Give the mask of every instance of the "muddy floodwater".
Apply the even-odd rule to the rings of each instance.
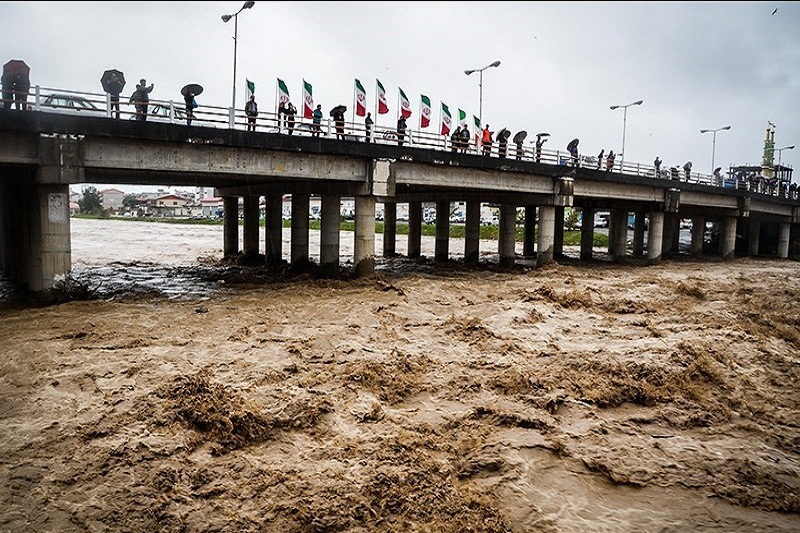
[[[323,279],[306,274],[272,276],[222,265],[222,226],[178,226],[114,220],[72,220],[74,274],[92,289],[88,298],[43,306],[0,305],[0,532],[336,532],[751,533],[800,531],[800,262],[767,258],[668,260],[657,266],[568,259],[542,268],[521,266],[507,273],[490,265],[497,243],[480,243],[488,264],[480,269],[379,257],[376,274],[362,278]],[[342,262],[352,255],[352,233],[342,232]],[[434,241],[424,238],[422,254],[432,258]],[[453,240],[450,248],[456,258],[464,243]],[[311,258],[319,237],[311,232]]]

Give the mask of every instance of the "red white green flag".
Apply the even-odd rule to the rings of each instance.
[[[283,103],[283,104],[287,103],[290,99],[289,92],[287,87],[283,80],[277,78],[278,88],[278,101],[279,105]]]
[[[426,128],[430,123],[431,113],[432,115],[430,100],[427,96],[421,94],[421,105],[420,128]]]
[[[411,116],[412,112],[409,101],[407,97],[401,88],[399,88],[400,110],[401,114],[405,119]]]
[[[481,122],[479,118],[473,115],[474,122],[475,126],[475,142],[476,146],[480,147],[482,143],[481,134],[482,133],[481,128]]]
[[[441,135],[447,135],[451,132],[452,120],[451,114],[447,105],[442,102],[441,105],[441,112],[442,116],[441,125]]]
[[[303,117],[308,119],[309,118],[313,118],[314,101],[312,95],[312,85],[307,82],[303,78]]]
[[[379,80],[376,79],[377,85],[377,97],[378,105],[377,114],[385,114],[389,112],[388,102],[386,97],[386,93],[384,87]]]
[[[361,83],[358,79],[355,79],[355,99],[356,103],[355,110],[355,114],[358,116],[366,116],[366,93]]]
[[[462,126],[466,126],[466,116],[467,116],[466,112],[462,110],[459,107],[458,112],[458,124]]]

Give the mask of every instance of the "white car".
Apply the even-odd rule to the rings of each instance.
[[[69,114],[88,116],[106,116],[106,111],[84,97],[76,95],[62,94],[52,94],[45,97],[41,105],[41,111]]]

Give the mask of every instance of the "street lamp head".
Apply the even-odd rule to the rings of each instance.
[[[228,22],[232,17],[232,15],[226,14],[224,15],[222,15],[221,19],[222,17],[223,22]]]
[[[474,70],[465,70],[465,74],[468,75],[469,75],[476,71]]]
[[[712,130],[705,129],[701,129],[700,131],[701,135],[703,133],[711,132]]]
[[[615,105],[609,107],[611,108],[609,109],[614,110],[620,107],[621,106]]]
[[[731,126],[729,125],[720,129],[723,130],[730,130],[731,128]]]
[[[491,67],[497,67],[502,63],[498,60],[489,65]]]
[[[255,3],[255,2],[251,0],[245,2],[242,9],[249,9],[253,7]]]
[[[643,102],[643,100],[639,100],[639,101],[634,102],[630,105],[641,105]]]

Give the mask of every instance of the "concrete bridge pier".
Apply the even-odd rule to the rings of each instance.
[[[449,224],[450,202],[445,200],[436,201],[435,247],[434,260],[438,262],[446,262],[449,258]]]
[[[341,198],[337,195],[323,195],[321,198],[321,218],[320,241],[320,265],[323,275],[331,276],[337,274],[340,261],[340,231],[341,209]]]
[[[662,255],[668,257],[677,251],[677,245],[679,237],[679,220],[673,213],[665,213],[664,215],[662,244]]]
[[[310,262],[309,249],[309,205],[310,195],[306,193],[293,193],[291,197],[291,244],[290,242],[291,255],[290,263],[293,268],[306,268]]]
[[[480,227],[480,202],[476,201],[466,201],[466,208],[465,234],[464,255],[464,262],[468,265],[479,265]]]
[[[663,233],[665,213],[658,211],[651,211],[649,218],[649,224],[647,244],[648,249],[647,256],[647,263],[650,265],[656,265],[661,263],[663,250]]]
[[[617,209],[612,211],[611,222],[614,226],[613,237],[611,244],[611,254],[613,262],[621,262],[625,260],[627,253],[627,238],[628,232],[627,225],[628,213],[623,210]]]
[[[411,201],[408,206],[408,257],[415,259],[420,258],[421,254],[422,211],[422,203],[418,201]]]
[[[516,206],[513,204],[507,204],[503,203],[500,207],[498,246],[499,263],[502,268],[512,268],[516,260]]]
[[[536,254],[535,247],[535,233],[536,223],[537,205],[526,205],[524,208],[523,257],[532,257]]]
[[[375,267],[375,210],[376,200],[374,196],[368,195],[355,196],[355,209],[356,220],[354,242],[354,276],[359,277],[374,273]]]
[[[699,257],[703,254],[705,226],[705,217],[695,217],[692,219],[691,242],[691,256],[695,257]]]
[[[759,252],[760,242],[760,233],[761,225],[758,220],[751,218],[749,219],[748,236],[748,254],[753,257],[757,256]]]
[[[265,262],[267,267],[272,268],[278,268],[282,263],[282,234],[283,230],[282,213],[282,194],[272,193],[265,195]]]
[[[554,237],[556,221],[555,211],[556,212],[555,206],[539,206],[538,243],[537,266],[541,266],[549,264],[554,261]]]
[[[644,238],[646,230],[646,213],[639,211],[635,213],[634,230],[632,248],[632,255],[635,257],[642,257],[644,253]]]
[[[784,259],[788,258],[791,229],[790,223],[780,222],[778,226],[778,232],[777,255],[780,258]]]
[[[736,235],[737,217],[731,216],[725,218],[725,219],[720,237],[720,254],[722,259],[726,261],[733,260],[735,256],[735,245]]]
[[[396,202],[392,201],[384,203],[384,212],[383,253],[384,257],[391,257],[396,255],[397,212],[397,206]]]
[[[239,235],[238,212],[238,196],[223,196],[223,248],[224,258],[229,258],[238,254],[239,250]]]
[[[591,260],[593,255],[594,229],[594,207],[583,207],[582,212],[581,239],[580,250],[580,260]]]
[[[259,218],[259,202],[260,196],[252,194],[248,194],[243,197],[243,253],[246,257],[253,258],[258,256],[259,252],[260,231]]]
[[[0,189],[0,268],[9,279],[24,290],[40,292],[51,288],[58,276],[67,275],[71,269],[71,247],[69,205],[69,186],[60,184],[37,184],[31,179],[11,180]]]

